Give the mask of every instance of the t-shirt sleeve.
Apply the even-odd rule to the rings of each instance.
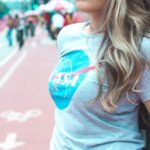
[[[57,44],[58,54],[59,58],[63,55],[64,51],[64,46],[65,46],[67,42],[67,37],[66,39],[67,33],[67,27],[63,27],[60,31],[57,37]]]
[[[57,43],[58,49],[59,58],[63,56],[67,53],[73,49],[74,49],[73,45],[75,45],[76,46],[74,42],[75,40],[76,42],[76,39],[80,38],[80,31],[83,25],[83,23],[74,23],[76,24],[71,24],[66,26],[62,28],[58,35],[57,39]]]
[[[61,55],[61,51],[62,43],[62,30],[63,30],[62,28],[57,37],[57,47],[58,57],[62,56]]]
[[[149,70],[148,66],[145,66],[144,70],[141,77],[140,81],[138,85],[138,89],[141,91],[138,93],[142,102],[145,102],[150,100],[150,68]],[[141,44],[141,51],[143,56],[146,60],[150,60],[150,38],[148,38],[144,37]]]

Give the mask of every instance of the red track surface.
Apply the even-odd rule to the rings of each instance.
[[[26,56],[7,81],[2,88],[0,88],[0,150],[4,150],[8,149],[1,146],[7,146],[15,145],[16,142],[26,142],[22,145],[18,146],[15,148],[10,148],[9,150],[13,149],[14,150],[49,150],[49,145],[52,133],[54,122],[54,108],[53,103],[49,96],[47,87],[48,83],[48,78],[57,60],[57,52],[55,43],[43,44],[41,42],[46,36],[44,32],[42,32],[34,38],[27,41],[23,49],[19,52],[6,64],[0,69],[0,79],[2,79],[16,61],[18,59],[22,56],[24,52],[28,52]],[[6,121],[10,116],[2,116],[3,113],[10,110],[16,113],[17,112],[22,113],[23,117],[15,117],[22,119],[26,113],[33,109],[37,109],[43,112],[42,114],[36,117],[29,118],[24,122],[19,121],[19,119],[13,119],[10,121]],[[33,41],[36,41],[37,45],[34,43],[33,45]]]

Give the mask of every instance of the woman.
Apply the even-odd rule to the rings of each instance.
[[[12,34],[14,25],[13,27],[13,18],[9,15],[8,14],[7,24],[8,28],[6,38],[7,36],[8,43],[10,47],[13,45],[13,39]]]
[[[20,51],[23,46],[24,44],[24,31],[25,25],[24,20],[21,16],[20,19],[18,15],[16,15],[14,20],[15,26],[17,33],[17,37],[16,38],[18,43],[19,49]]]
[[[73,23],[73,21],[72,14],[67,12],[67,13],[64,14],[64,22],[63,26],[66,26]]]
[[[150,113],[150,73],[149,69],[150,49],[150,39],[148,36],[150,32],[149,28],[150,26],[150,13],[148,9],[150,2],[149,0],[77,0],[76,2],[77,6],[80,10],[89,14],[89,22],[74,24],[63,28],[58,37],[59,61],[54,71],[50,77],[49,84],[49,91],[56,105],[55,120],[55,126],[50,150],[142,150],[145,145],[138,127],[138,110],[140,101],[144,103],[149,113]]]

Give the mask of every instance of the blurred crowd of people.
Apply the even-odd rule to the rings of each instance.
[[[25,38],[32,37],[35,35],[35,29],[38,22],[37,17],[33,16],[23,17],[22,15],[21,18],[18,14],[13,17],[10,15],[7,16],[7,22],[6,20],[8,29],[7,32],[7,37],[6,35],[8,42],[9,46],[12,46],[13,44],[13,30],[16,30],[16,39],[20,50],[23,46],[25,41]]]
[[[83,21],[82,20],[82,18],[79,12],[70,13],[61,11],[53,11],[51,12],[46,12],[42,14],[38,15],[29,15],[27,16],[18,14],[13,16],[9,15],[8,15],[6,20],[8,29],[7,32],[7,39],[9,46],[12,46],[13,44],[13,32],[15,29],[16,33],[16,40],[18,44],[20,51],[23,46],[25,42],[25,40],[29,37],[34,37],[37,25],[40,25],[41,27],[46,29],[49,37],[53,40],[57,39],[57,36],[60,30],[65,26],[74,23]]]
[[[55,40],[56,38],[57,40],[57,36],[59,32],[63,27],[73,23],[80,22],[82,21],[82,18],[79,12],[70,13],[61,11],[54,11],[52,12],[51,12],[47,13],[49,12],[44,13],[44,19],[46,23],[46,28],[50,37]]]

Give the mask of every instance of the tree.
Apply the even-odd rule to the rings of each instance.
[[[44,3],[46,3],[50,0],[43,0]]]
[[[0,1],[0,19],[7,13],[8,13],[9,10],[5,3],[4,3]]]
[[[32,9],[36,9],[39,5],[39,0],[32,0]]]

